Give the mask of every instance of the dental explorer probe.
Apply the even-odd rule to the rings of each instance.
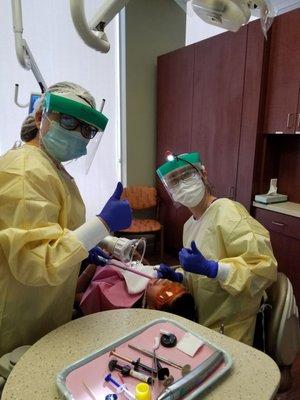
[[[97,256],[99,260],[100,261],[104,262],[107,264],[109,264],[121,269],[131,272],[138,275],[142,276],[151,280],[155,279],[155,277],[151,275],[144,272],[137,270],[139,269],[128,267],[125,263],[118,261],[116,261],[112,259],[108,259],[108,260],[103,257],[99,256]]]
[[[153,280],[151,279],[155,279],[155,277],[151,275],[138,270],[139,269],[132,268],[126,265],[125,263],[117,262],[114,260],[110,260],[110,264],[125,270],[129,271],[133,273],[144,277]]]
[[[161,356],[158,356],[156,353],[155,355],[156,359],[167,364],[176,368],[180,370],[183,376],[187,374],[191,371],[191,366],[188,364],[186,364],[182,366],[171,360]],[[128,347],[152,358],[154,357],[154,356],[153,352],[145,349],[144,348],[135,346],[131,344],[128,344]]]

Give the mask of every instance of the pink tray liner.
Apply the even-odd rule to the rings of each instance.
[[[102,355],[71,372],[66,378],[66,386],[73,396],[75,400],[91,400],[92,398],[85,387],[83,381],[91,390],[97,399],[104,399],[107,394],[116,392],[109,384],[104,381],[104,377],[109,373],[108,366],[109,359],[117,357],[110,357],[109,352]],[[160,328],[175,334],[179,342],[186,332],[185,330],[172,323],[159,323],[150,327],[131,339],[123,343],[116,348],[116,352],[129,358],[135,360],[140,357],[142,363],[152,366],[152,359],[128,347],[129,342],[134,345],[143,347],[151,351],[156,336],[160,336]],[[170,359],[181,365],[190,364],[192,369],[196,367],[213,353],[213,350],[208,346],[204,344],[193,357],[186,354],[176,348],[167,348],[160,345],[157,351],[157,355],[160,355]],[[140,381],[130,377],[122,377],[128,389],[134,394],[135,392],[135,387]],[[164,388],[161,382],[157,381],[151,389],[152,393],[152,399],[156,399]],[[164,366],[168,367],[175,380],[181,379],[180,370],[165,364],[161,363]],[[120,375],[114,370],[111,376],[121,383]],[[118,400],[126,400],[126,397],[122,394],[118,394]],[[214,371],[212,375],[226,366],[223,362],[218,369]],[[127,364],[125,361],[118,359],[118,363],[122,365]]]

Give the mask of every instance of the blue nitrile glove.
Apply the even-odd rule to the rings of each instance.
[[[183,248],[179,253],[179,258],[181,266],[187,271],[192,273],[204,275],[210,278],[216,278],[218,271],[218,262],[211,260],[207,260],[201,253],[198,249],[194,241],[191,241],[191,249]]]
[[[110,231],[116,231],[128,228],[131,224],[132,220],[132,212],[128,200],[120,200],[121,195],[123,191],[123,186],[121,182],[118,182],[117,186],[114,193],[109,199],[104,207],[98,216],[106,223]]]
[[[179,272],[176,272],[171,268],[167,265],[162,263],[157,271],[157,277],[160,279],[167,279],[176,282],[182,282],[183,280],[183,274]]]
[[[86,260],[87,263],[89,264],[93,264],[97,266],[105,266],[110,258],[106,253],[99,248],[99,247],[96,246],[89,251],[89,255]]]

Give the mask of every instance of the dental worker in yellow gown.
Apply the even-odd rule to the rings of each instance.
[[[43,96],[35,112],[35,119],[27,119],[24,126],[29,134],[27,141],[22,147],[10,150],[0,158],[0,356],[22,345],[31,345],[46,333],[67,322],[71,319],[77,280],[81,261],[90,257],[94,257],[98,250],[96,246],[109,232],[126,228],[131,225],[131,210],[127,201],[120,200],[122,184],[118,183],[117,188],[100,213],[90,220],[85,221],[85,207],[77,187],[73,179],[64,168],[62,162],[78,158],[86,154],[89,143],[98,139],[104,130],[108,120],[103,114],[96,110],[95,100],[87,90],[70,82],[60,82],[50,87]]]
[[[264,291],[269,286],[276,280],[277,272],[277,264],[272,249],[268,232],[261,224],[251,217],[245,208],[239,203],[226,198],[217,198],[213,196],[207,179],[207,175],[201,161],[199,153],[195,152],[178,155],[158,168],[157,172],[165,187],[174,201],[188,208],[192,215],[184,224],[183,235],[183,248],[179,253],[179,261],[184,270],[184,282],[194,298],[197,310],[199,323],[209,328],[219,331],[223,330],[226,335],[252,346],[257,313]],[[161,266],[160,270],[165,278],[178,280],[178,271],[176,274],[166,266]]]

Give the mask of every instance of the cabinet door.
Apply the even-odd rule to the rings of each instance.
[[[207,170],[209,179],[213,186],[213,191],[216,196],[235,198],[235,191],[237,171],[239,139],[240,134],[243,97],[243,91],[246,49],[247,27],[243,27],[239,32],[233,34],[229,32],[195,44],[194,100],[193,106],[192,149],[200,152],[204,164]]]
[[[300,252],[300,219],[298,218],[278,213],[257,208],[255,211],[255,218],[269,230],[274,254],[278,263],[278,270],[286,274],[292,283],[295,296],[297,300],[298,308],[300,305],[300,270],[299,266]]]
[[[157,167],[165,162],[165,151],[169,150],[175,153],[182,153],[190,151],[190,143],[192,116],[193,82],[194,54],[194,46],[189,46],[162,56],[158,58],[157,104]],[[182,245],[183,212],[187,220],[186,212],[180,209],[176,209],[162,184],[158,183],[157,186],[159,195],[162,200],[161,209],[161,216],[162,222],[165,226],[165,243],[166,247],[178,250]]]
[[[267,92],[264,131],[266,133],[273,133],[277,132],[288,133],[294,133],[296,128],[297,118],[297,110],[300,76],[300,10],[298,9],[289,13],[276,17],[273,23],[270,38],[271,42],[269,62]]]
[[[235,193],[242,111],[244,79],[247,38],[247,26],[236,33],[227,33],[213,37],[195,44],[194,92],[192,136],[191,146],[192,150],[200,152],[203,162],[206,167],[209,179],[213,186],[213,191],[216,196],[235,198]]]

